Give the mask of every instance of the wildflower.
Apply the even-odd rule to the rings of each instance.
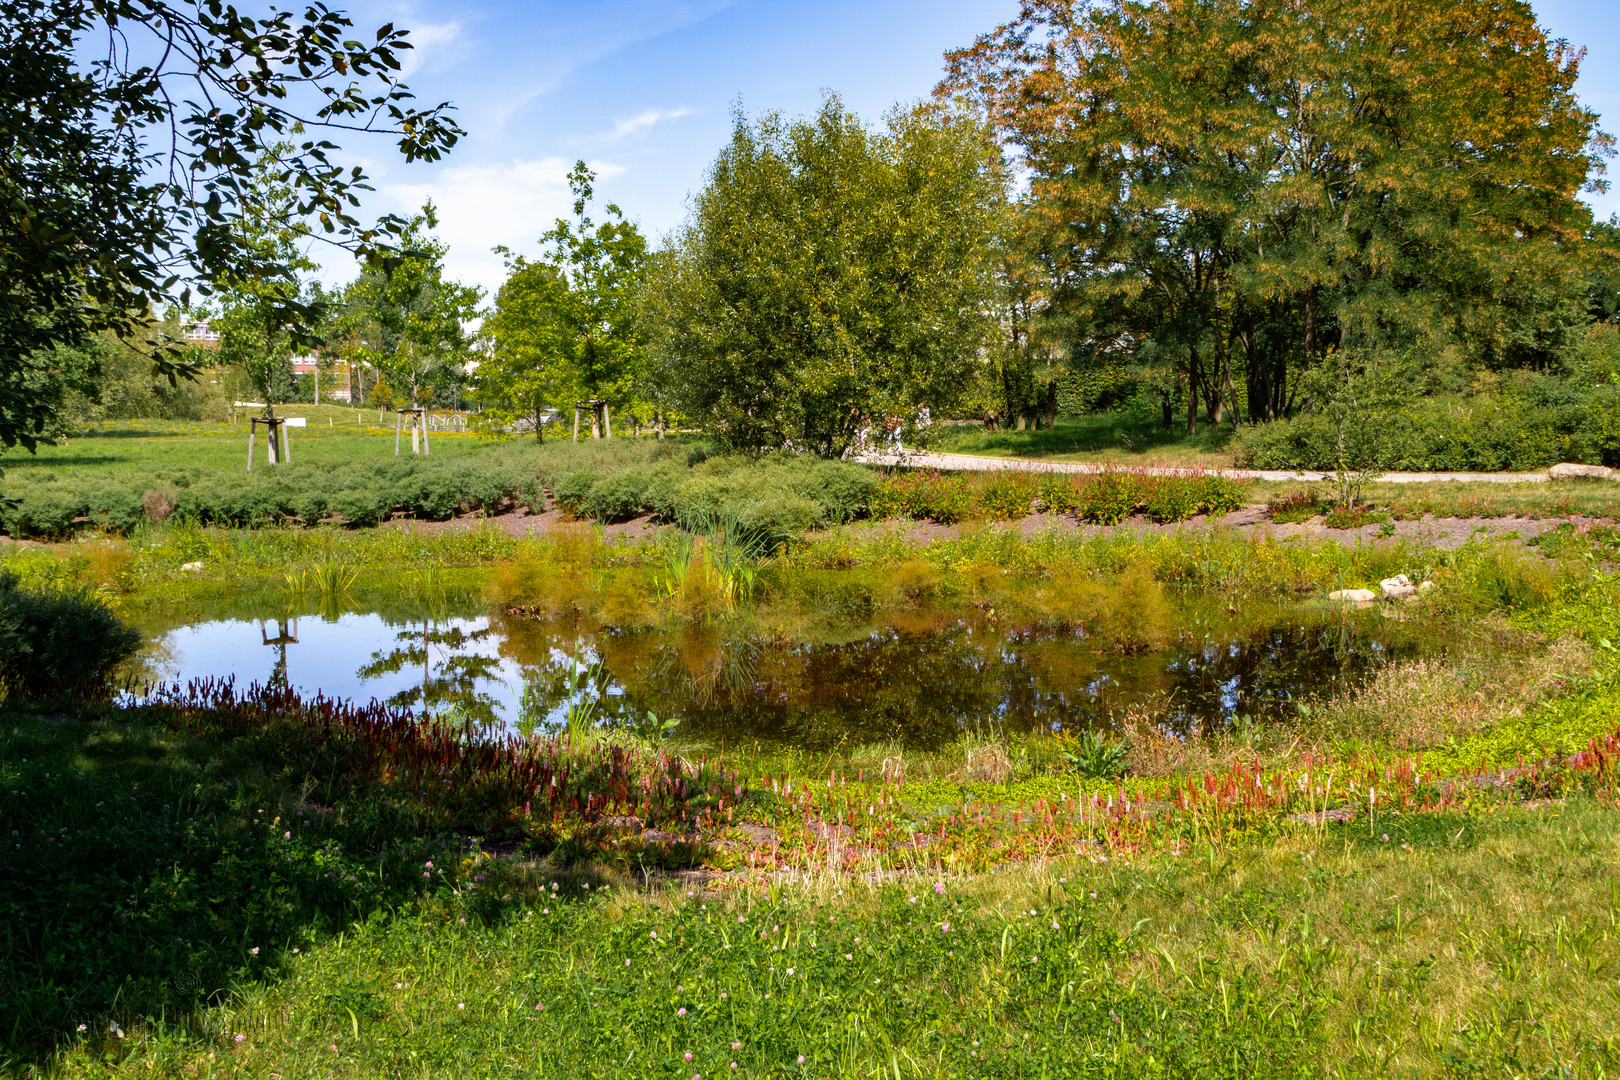
[[[677,993],[683,993],[685,989],[683,985],[677,985]]]
[[[329,1050],[335,1053],[339,1049],[335,1043],[330,1045]]]
[[[787,968],[787,975],[791,976],[795,974],[795,969],[791,967]]]
[[[730,1064],[730,1069],[735,1070],[738,1068],[737,1063],[733,1060]]]
[[[466,925],[466,919],[463,917],[459,919],[459,923],[462,925]]]
[[[852,960],[852,955],[848,953],[844,954],[844,960],[848,961]]]
[[[677,1010],[677,1016],[679,1017],[687,1015],[687,1011],[683,1006]]]
[[[240,1033],[239,1033],[234,1036],[234,1041],[238,1043],[245,1041],[245,1035]]]
[[[649,936],[653,939],[657,939],[657,935],[656,931],[651,931]]]
[[[87,1030],[87,1026],[82,1023],[78,1025],[76,1030],[79,1032],[83,1032]]]
[[[943,895],[944,891],[943,883],[937,882],[934,885],[934,890],[937,895]]]
[[[728,999],[728,993],[723,992],[720,995],[720,999],[724,1000]]]
[[[428,869],[432,869],[433,865],[432,861],[428,861],[424,863]]]
[[[624,962],[625,966],[631,966],[631,962],[628,958]]]
[[[543,1003],[538,1003],[534,1006],[536,1011],[543,1011],[544,1007]]]
[[[284,831],[284,839],[290,839],[290,831]]]
[[[805,1059],[802,1054],[797,1057],[797,1064],[803,1065]]]
[[[258,955],[259,951],[260,951],[259,947],[254,947],[250,949],[250,955]]]
[[[737,918],[737,923],[741,924],[745,922],[744,916],[739,915]]]
[[[684,1053],[684,1060],[689,1062],[693,1059],[693,1055],[689,1051]]]
[[[458,1009],[463,1010],[466,1008],[465,1003],[458,1003]]]
[[[1388,842],[1390,838],[1387,833],[1382,835],[1382,842]]]

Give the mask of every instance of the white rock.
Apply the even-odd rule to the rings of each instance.
[[[1426,594],[1436,587],[1434,582],[1426,580],[1417,585],[1417,592],[1420,596]]]
[[[1369,589],[1349,589],[1333,591],[1328,594],[1328,600],[1350,603],[1368,603],[1377,599],[1377,595]]]
[[[1612,479],[1616,470],[1605,466],[1570,463],[1561,463],[1551,466],[1548,470],[1548,476],[1553,479],[1589,478]]]
[[[1383,598],[1393,600],[1411,596],[1417,593],[1417,588],[1405,574],[1380,581],[1380,590]]]
[[[200,561],[195,561],[182,564],[180,568],[181,572],[189,572],[202,571],[204,568],[204,563]]]

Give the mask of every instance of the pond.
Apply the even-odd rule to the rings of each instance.
[[[649,629],[584,631],[568,621],[492,615],[477,605],[448,611],[432,610],[229,617],[155,630],[145,664],[148,679],[171,681],[229,675],[240,683],[281,681],[307,695],[382,700],[420,712],[446,713],[523,732],[556,728],[572,710],[596,723],[640,727],[678,717],[682,739],[719,747],[758,742],[816,749],[892,741],[919,748],[938,747],[972,726],[1073,729],[1104,726],[1123,708],[1148,704],[1166,727],[1182,733],[1222,728],[1243,715],[1268,720],[1291,715],[1296,701],[1339,691],[1363,679],[1376,665],[1423,650],[1409,625],[1370,612],[1353,615],[1278,607],[1229,618],[1184,611],[1178,636],[1165,647],[1132,655],[1093,643],[1077,630],[1044,624],[1008,626],[980,614],[943,611],[809,641],[698,624]]]

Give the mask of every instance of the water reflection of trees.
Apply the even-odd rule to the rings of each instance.
[[[413,625],[395,635],[400,646],[388,651],[373,653],[369,662],[358,669],[357,678],[367,680],[420,668],[421,681],[386,698],[389,706],[419,709],[425,714],[450,715],[482,725],[495,725],[501,722],[499,701],[482,687],[500,685],[498,656],[484,656],[473,650],[495,632],[492,627],[470,630],[424,618],[419,629]]]
[[[1126,657],[1094,645],[1073,629],[1043,626],[1007,630],[982,622],[956,621],[910,631],[889,627],[850,641],[812,643],[728,637],[721,627],[688,626],[667,630],[609,631],[581,640],[576,627],[564,622],[517,620],[504,624],[502,652],[525,671],[534,708],[557,723],[572,701],[589,700],[603,724],[632,724],[648,711],[680,717],[683,737],[715,743],[774,740],[808,748],[892,741],[934,747],[986,722],[1014,728],[1099,726],[1120,706],[1147,700],[1159,702],[1168,728],[1188,734],[1227,723],[1236,717],[1290,714],[1295,699],[1342,688],[1385,659],[1411,651],[1412,644],[1374,638],[1343,622],[1268,624],[1231,629],[1157,652]]]

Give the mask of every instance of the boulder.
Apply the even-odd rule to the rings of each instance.
[[[181,572],[198,572],[204,570],[204,564],[200,561],[195,561],[182,564],[180,568]]]
[[[1348,589],[1335,591],[1328,593],[1328,599],[1332,601],[1351,603],[1369,603],[1377,600],[1377,594],[1368,589]]]
[[[1604,466],[1573,463],[1561,463],[1551,466],[1548,470],[1548,478],[1555,479],[1589,478],[1602,479],[1612,479],[1615,473],[1614,469]]]
[[[1380,581],[1380,591],[1384,599],[1395,600],[1417,595],[1418,589],[1405,574]]]

